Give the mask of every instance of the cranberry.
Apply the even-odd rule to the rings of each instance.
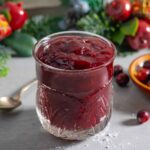
[[[123,72],[123,70],[122,66],[118,65],[115,65],[114,68],[114,76],[116,76],[121,73]]]
[[[139,70],[136,76],[138,80],[142,82],[142,83],[146,83],[150,75],[150,70],[143,68]]]
[[[147,122],[149,120],[150,116],[149,112],[145,110],[142,110],[138,112],[137,115],[137,121],[141,124]]]
[[[134,37],[130,36],[127,37],[127,41],[130,47],[134,50],[139,50],[144,48],[148,48],[150,45],[150,26],[147,22],[143,20],[139,20],[139,25],[136,35]]]
[[[150,69],[150,60],[148,60],[144,62],[143,67],[143,68]]]
[[[108,16],[110,16],[111,19],[115,21],[124,21],[128,19],[131,14],[131,5],[130,0],[114,0],[106,6],[106,12]]]
[[[124,73],[121,73],[117,75],[116,80],[117,84],[122,87],[124,87],[128,84],[129,80],[129,76],[128,75]]]
[[[102,39],[98,39],[97,37],[91,37],[85,36],[87,37],[73,36],[62,36],[51,39],[47,42],[48,46],[44,44],[40,46],[38,54],[40,60],[48,65],[50,65],[57,68],[63,69],[74,70],[78,70],[91,68],[99,66],[103,64],[113,57],[114,52],[113,47]],[[93,45],[98,45],[97,47]],[[84,42],[87,41],[89,42]],[[94,44],[89,44],[92,43]],[[105,49],[100,49],[103,48]]]

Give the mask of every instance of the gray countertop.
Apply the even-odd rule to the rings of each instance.
[[[135,119],[135,115],[138,110],[143,109],[150,109],[150,100],[147,96],[142,93],[130,82],[129,87],[125,88],[121,88],[117,86],[114,81],[114,107],[112,117],[110,123],[107,128],[103,132],[91,137],[84,141],[76,142],[72,142],[64,141],[53,136],[44,131],[41,126],[36,114],[35,109],[35,99],[36,85],[34,85],[25,93],[22,96],[23,105],[14,111],[12,112],[0,112],[0,150],[81,150],[121,150],[150,150],[150,121],[146,123],[141,125],[137,125]],[[5,78],[0,78],[0,96],[9,95],[27,82],[35,77],[35,71],[34,62],[33,58],[14,58],[9,61],[10,70],[10,74]],[[148,49],[124,58],[118,57],[115,62],[120,64],[127,70],[130,63],[134,58],[144,53],[149,53]]]

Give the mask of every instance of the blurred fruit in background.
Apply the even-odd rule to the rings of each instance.
[[[145,16],[145,17],[150,19],[150,0],[133,0],[132,5],[132,12],[134,15]]]

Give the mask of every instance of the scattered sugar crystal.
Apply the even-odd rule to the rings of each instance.
[[[109,142],[111,140],[109,138],[105,137],[106,138],[102,139],[104,142]]]
[[[114,138],[118,136],[118,133],[116,132],[112,133],[108,133],[107,136],[111,138]]]

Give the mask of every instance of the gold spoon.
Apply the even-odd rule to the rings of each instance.
[[[22,104],[21,100],[21,96],[24,92],[30,88],[32,84],[38,82],[36,81],[38,80],[34,79],[32,80],[19,89],[16,93],[9,97],[0,97],[0,109],[7,110],[15,109],[16,108]]]

